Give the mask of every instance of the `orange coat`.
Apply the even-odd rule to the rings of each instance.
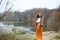
[[[36,40],[42,40],[42,25],[39,25],[39,23],[36,23]]]

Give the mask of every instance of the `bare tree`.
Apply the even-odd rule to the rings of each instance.
[[[5,2],[6,4],[3,12],[4,14],[0,18],[1,21],[3,18],[12,9],[12,7],[14,5],[10,4],[10,2],[9,2],[10,0],[6,0],[7,2]],[[4,0],[2,0],[0,1],[0,7],[2,5],[2,3]],[[8,8],[9,5],[11,5],[10,7]],[[8,8],[8,9],[7,9]]]
[[[3,0],[0,0],[0,6],[2,1]]]
[[[51,15],[49,19],[47,21],[47,28],[48,30],[52,30],[57,32],[60,31],[60,9],[56,9],[58,10],[54,10]]]

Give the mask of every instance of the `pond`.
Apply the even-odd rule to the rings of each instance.
[[[5,25],[5,23],[4,22],[0,22],[0,35],[12,33],[13,31],[11,30],[16,29],[16,31],[21,30],[30,31],[32,29],[29,27],[23,26],[19,26],[9,25]]]

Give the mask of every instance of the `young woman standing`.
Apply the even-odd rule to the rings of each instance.
[[[36,40],[42,40],[42,36],[43,26],[43,22],[44,18],[42,14],[39,13],[37,16],[36,27]]]

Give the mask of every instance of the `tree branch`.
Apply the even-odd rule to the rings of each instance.
[[[3,0],[0,0],[0,6],[2,2],[2,1]]]

